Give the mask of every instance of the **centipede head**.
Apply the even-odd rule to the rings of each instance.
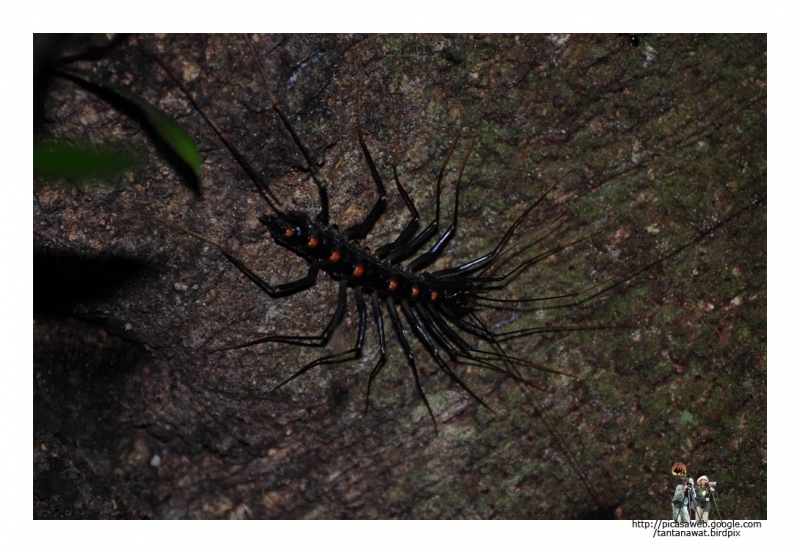
[[[275,242],[285,247],[294,248],[306,243],[310,237],[312,224],[307,215],[293,211],[289,211],[285,213],[271,214],[266,213],[259,215],[259,221],[266,226]]]

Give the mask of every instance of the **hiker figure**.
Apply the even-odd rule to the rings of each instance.
[[[690,519],[695,516],[697,503],[694,484],[694,480],[690,477],[687,481],[687,484],[691,490],[690,493],[690,499],[688,509],[690,515]]]
[[[709,483],[707,476],[700,476],[697,481],[697,485],[694,489],[696,500],[696,520],[698,521],[703,520],[704,522],[708,522],[712,503],[716,498],[716,494],[714,486],[715,483]]]
[[[685,481],[677,486],[672,499],[673,517],[673,521],[689,523],[689,514],[688,507],[694,500],[694,488],[690,483],[690,481]]]

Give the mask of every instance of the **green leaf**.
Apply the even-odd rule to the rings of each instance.
[[[142,99],[138,98],[129,98],[139,109],[147,120],[153,127],[159,135],[180,158],[189,166],[199,179],[202,171],[202,160],[198,148],[191,137],[178,123],[161,111]]]
[[[185,162],[199,179],[202,171],[202,160],[198,148],[188,132],[170,117],[147,101],[124,87],[105,80],[90,73],[72,68],[61,68],[61,73],[101,88],[123,99],[137,108],[159,136],[180,159]]]
[[[98,148],[83,144],[75,144],[63,142],[33,144],[34,178],[63,178],[71,182],[87,179],[104,179],[136,166],[139,162],[137,156],[130,152],[112,148]]]

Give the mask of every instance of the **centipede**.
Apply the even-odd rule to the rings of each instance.
[[[109,79],[119,77],[189,130],[204,156],[200,193],[185,184],[186,176],[154,152],[157,172],[136,173],[134,186],[101,191],[39,190],[33,242],[60,250],[102,248],[145,260],[153,271],[106,297],[70,306],[83,319],[101,321],[108,333],[140,346],[147,360],[126,375],[123,407],[110,418],[134,433],[171,483],[213,463],[219,478],[214,502],[203,499],[210,491],[190,482],[176,494],[159,483],[147,516],[228,517],[518,518],[635,517],[658,510],[657,499],[634,499],[632,478],[655,490],[675,459],[667,450],[688,446],[681,459],[709,450],[706,466],[757,466],[739,491],[759,482],[765,431],[765,214],[765,95],[756,70],[727,102],[712,101],[717,88],[679,79],[655,97],[647,93],[661,74],[684,75],[689,65],[723,51],[712,38],[648,36],[648,59],[636,48],[620,49],[617,37],[168,36],[131,38],[94,65]],[[56,90],[53,106],[89,106],[101,121],[88,128],[54,121],[71,132],[149,140],[138,124],[97,108],[102,102],[66,83]],[[754,59],[761,37],[747,37],[725,55]],[[77,232],[83,206],[103,225]],[[677,445],[688,432],[698,436],[692,445]],[[691,108],[692,121],[678,116]]]

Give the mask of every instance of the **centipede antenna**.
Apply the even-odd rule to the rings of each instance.
[[[244,426],[224,414],[245,412],[259,439],[291,431],[297,443],[310,442],[302,433],[379,435],[388,421],[410,418],[412,436],[459,460],[451,435],[464,425],[492,448],[501,434],[516,443],[512,466],[520,455],[541,461],[571,483],[569,493],[535,507],[533,516],[559,516],[566,512],[623,516],[631,509],[633,485],[598,481],[608,472],[633,472],[644,461],[640,450],[618,464],[601,457],[643,437],[635,430],[637,413],[614,413],[627,431],[605,436],[595,408],[611,411],[651,381],[633,371],[658,353],[658,340],[649,340],[635,359],[626,355],[627,345],[607,338],[640,331],[647,314],[660,307],[632,292],[655,283],[666,291],[664,310],[688,295],[709,297],[705,311],[682,317],[685,332],[669,334],[671,359],[698,338],[691,325],[724,300],[709,296],[722,269],[738,295],[714,321],[704,347],[713,366],[757,365],[745,375],[763,392],[763,362],[731,339],[764,306],[762,237],[767,207],[763,147],[764,92],[757,86],[712,110],[712,125],[675,125],[618,162],[615,140],[593,140],[594,155],[576,160],[574,148],[563,149],[553,139],[545,159],[524,160],[523,149],[479,159],[480,135],[454,120],[430,159],[431,129],[416,124],[426,113],[398,109],[440,81],[433,66],[407,73],[405,58],[387,52],[387,44],[356,38],[249,35],[129,38],[101,47],[48,61],[46,73],[70,79],[36,119],[48,133],[76,129],[58,113],[65,101],[93,109],[94,99],[75,95],[74,83],[136,118],[157,148],[204,202],[163,202],[148,214],[168,267],[186,275],[183,281],[208,281],[218,292],[205,307],[184,294],[169,305],[158,303],[174,331],[156,344],[177,351],[173,371],[185,383],[184,404],[201,399],[214,411],[183,428],[213,446],[217,428]],[[695,150],[711,137],[745,126],[750,140],[729,143],[727,168],[690,203],[665,201],[665,194],[680,195],[679,176],[701,181],[704,171]],[[40,194],[36,178],[34,243],[75,243],[58,230],[61,198]],[[328,154],[334,130],[314,134],[320,103],[343,108],[330,116],[354,148],[331,168]],[[644,85],[622,99],[624,104],[649,106],[625,128],[645,129],[662,102]],[[578,40],[588,55],[579,60],[582,67],[598,66],[620,53],[621,41]],[[491,221],[461,206],[469,196],[486,202],[498,194],[514,204]],[[106,211],[128,210],[171,186],[172,174],[149,188],[121,196]],[[667,217],[673,232],[628,237],[630,207],[638,220]],[[287,399],[301,382],[329,388],[326,399],[302,410],[303,397]],[[383,77],[399,72],[421,86],[413,97],[399,98]],[[519,491],[530,499],[550,492],[551,477],[539,473]],[[582,125],[549,112],[541,124],[574,135]],[[630,366],[619,370],[602,362],[579,363],[585,347]],[[493,117],[482,95],[461,99],[477,119]],[[430,54],[440,45],[412,37],[390,45]],[[763,39],[750,40],[730,63],[763,56]],[[196,144],[172,119],[182,117],[213,158],[201,162]],[[179,101],[154,112],[148,96],[166,91]],[[491,177],[505,163],[505,180],[475,182],[474,164]],[[374,132],[379,111],[397,128],[386,137]],[[529,120],[508,130],[518,146],[532,130]],[[679,276],[687,259],[699,265],[689,286]],[[212,182],[213,171],[230,168],[236,182]],[[305,461],[312,449],[277,459],[284,465]],[[256,515],[280,516],[284,505],[268,503]],[[159,325],[138,321],[136,333],[146,339]],[[664,395],[674,383],[670,377],[648,391]],[[260,453],[250,439],[233,453]],[[560,75],[555,87],[575,85],[574,75]],[[547,177],[525,178],[531,166],[545,170]],[[529,50],[554,51],[546,42],[530,44]],[[616,376],[617,391],[597,388]],[[251,206],[236,204],[241,185]],[[486,428],[484,409],[500,415]],[[246,132],[227,117],[231,117],[245,116]],[[524,111],[528,102],[514,101],[509,111]],[[552,160],[575,168],[544,169]],[[600,212],[580,206],[601,199]],[[555,349],[568,353],[564,360],[552,361]],[[678,85],[665,93],[680,96],[685,90]],[[117,84],[134,80],[135,93]],[[578,98],[592,112],[592,96]],[[467,223],[474,232],[457,242]],[[389,498],[389,509],[409,508]],[[374,444],[360,440],[365,457]],[[711,89],[704,99],[712,102],[720,90]],[[237,475],[227,470],[222,487]],[[478,517],[496,512],[479,506]],[[622,35],[635,46],[637,35]],[[407,463],[425,462],[412,454]],[[130,312],[122,301],[120,317]]]
[[[326,226],[329,221],[329,214],[328,185],[326,180],[318,170],[313,160],[311,153],[296,131],[282,107],[269,90],[268,81],[264,68],[259,59],[251,39],[249,35],[245,35],[246,41],[254,59],[258,70],[258,73],[268,94],[273,108],[290,134],[295,144],[300,151],[311,173],[318,190],[320,196],[321,208],[320,212],[317,216],[317,220]]]
[[[245,171],[271,210],[276,214],[282,212],[285,208],[268,186],[261,178],[252,166],[233,144],[225,133],[210,114],[206,112],[184,84],[176,77],[168,66],[158,57],[151,53],[148,49],[143,47],[144,51],[155,61],[181,91],[222,142]]]

